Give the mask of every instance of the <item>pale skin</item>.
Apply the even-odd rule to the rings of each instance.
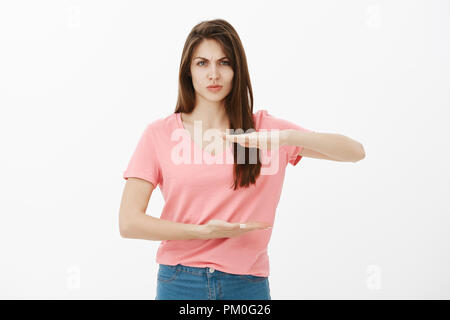
[[[194,135],[194,121],[199,121],[202,127],[202,132],[212,129],[217,129],[223,132],[230,127],[230,122],[225,112],[224,99],[231,91],[234,73],[229,60],[226,55],[216,41],[212,40],[204,40],[193,52],[190,70],[194,89],[196,96],[196,102],[194,110],[189,114],[181,113],[181,117],[185,128],[189,133],[192,139],[196,141],[198,145],[206,145],[210,143],[204,139],[205,135],[198,137]],[[220,85],[224,87],[218,92],[211,92],[206,88],[210,85]],[[224,142],[222,148],[226,147]],[[198,139],[202,139],[201,143]]]
[[[193,129],[194,121],[201,121],[203,132],[212,128],[219,129],[224,142],[224,149],[226,142],[236,142],[244,146],[255,146],[261,149],[271,145],[270,135],[258,132],[235,135],[230,135],[224,132],[231,127],[225,112],[223,101],[232,88],[233,71],[227,62],[226,56],[215,40],[204,40],[194,51],[192,58],[190,70],[196,97],[196,104],[194,110],[189,114],[182,113],[181,117],[185,128],[196,141]],[[267,230],[273,227],[269,223],[262,221],[243,221],[235,223],[214,219],[204,224],[188,224],[175,222],[154,217],[146,214],[148,204],[155,186],[150,182],[142,179],[129,177],[123,191],[119,212],[119,227],[121,236],[125,238],[142,239],[159,241],[164,240],[210,239],[219,238],[233,238],[254,230]],[[365,157],[364,149],[361,143],[339,134],[311,132],[304,132],[288,129],[290,130],[280,130],[278,146],[287,145],[303,146],[300,156],[312,158],[346,162],[357,162]],[[210,92],[206,87],[212,84],[216,84],[224,86],[219,92]],[[203,140],[203,145],[209,144],[207,140]]]
[[[267,132],[255,132],[233,135],[225,133],[220,134],[225,141],[238,143],[243,146],[250,147],[248,146],[256,147],[260,149],[271,149],[271,146],[281,146],[285,145],[300,146],[304,146],[298,155],[312,158],[346,162],[356,162],[365,158],[365,152],[362,144],[350,138],[340,134],[313,132],[307,132],[290,129],[285,130],[279,130],[279,140],[272,142],[272,136]]]
[[[236,223],[213,219],[202,225],[179,223],[158,218],[145,214],[153,191],[155,187],[151,182],[137,178],[129,178],[126,182],[123,193],[119,213],[119,226],[121,236],[127,238],[154,240],[176,240],[199,239],[232,238],[254,230],[266,230],[272,226],[268,223],[261,221],[243,221]],[[224,110],[224,99],[232,88],[233,71],[227,62],[226,56],[219,45],[214,40],[204,40],[193,52],[190,70],[196,97],[196,104],[192,113],[188,114],[182,113],[181,115],[184,127],[195,141],[198,137],[194,137],[193,130],[194,121],[201,121],[203,132],[209,129],[214,128],[223,132],[231,126]],[[224,86],[219,92],[211,92],[206,87],[213,84]],[[203,140],[203,145],[208,144],[207,140]]]

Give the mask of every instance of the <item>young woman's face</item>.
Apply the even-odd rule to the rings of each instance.
[[[196,96],[199,95],[203,98],[210,101],[221,101],[228,95],[231,90],[233,77],[234,73],[230,64],[230,60],[226,56],[219,45],[216,40],[209,39],[205,39],[197,46],[193,53],[190,70],[191,72],[193,86],[196,92]],[[223,87],[219,90],[209,90],[207,87],[211,85],[219,85]]]

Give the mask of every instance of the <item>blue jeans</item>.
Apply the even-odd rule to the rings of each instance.
[[[160,263],[157,278],[157,292],[155,300],[271,300],[268,277],[264,277],[251,275],[243,275],[227,273],[207,267],[192,267],[179,264],[173,266]]]

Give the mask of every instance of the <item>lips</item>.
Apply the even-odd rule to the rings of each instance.
[[[217,85],[212,85],[210,86],[206,87],[208,88],[220,88],[223,86]]]

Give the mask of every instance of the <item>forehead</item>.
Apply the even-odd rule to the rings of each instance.
[[[225,54],[220,45],[216,40],[210,39],[204,39],[194,50],[193,54],[193,58],[194,58],[198,56],[203,57],[209,59],[213,58],[218,59],[224,56],[225,56]]]

